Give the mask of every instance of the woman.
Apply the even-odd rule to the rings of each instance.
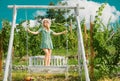
[[[28,29],[26,30],[29,32],[33,34],[37,34],[41,33],[42,35],[41,48],[41,50],[42,48],[45,53],[45,66],[49,66],[50,64],[51,55],[53,47],[52,41],[51,38],[51,33],[53,35],[57,35],[66,34],[67,32],[67,30],[66,30],[62,32],[57,33],[51,30],[50,28],[51,24],[51,20],[46,18],[42,20],[42,25],[43,27],[39,29],[39,30],[35,32]]]

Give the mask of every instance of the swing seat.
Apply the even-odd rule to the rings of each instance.
[[[66,74],[68,71],[67,60],[68,59],[63,56],[51,56],[51,61],[50,66],[45,66],[44,60],[45,56],[32,56],[30,57],[29,58],[29,64],[28,68],[29,72],[30,72],[34,73],[32,72],[43,74],[48,73],[46,74],[50,73],[51,74],[52,73],[53,74],[57,73],[55,74],[61,73],[59,74],[64,73]]]

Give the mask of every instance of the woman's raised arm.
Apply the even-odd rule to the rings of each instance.
[[[30,30],[28,27],[27,30],[29,33],[36,34],[40,33],[38,32],[40,31],[35,31],[35,32]]]
[[[66,30],[65,31],[56,33],[57,32],[53,32],[53,36],[54,35],[58,36],[57,35],[65,34],[69,31]]]

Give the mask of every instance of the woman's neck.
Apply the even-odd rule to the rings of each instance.
[[[48,31],[51,29],[48,27],[43,27]]]

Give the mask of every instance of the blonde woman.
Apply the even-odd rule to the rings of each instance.
[[[29,32],[33,34],[37,34],[41,33],[42,35],[41,48],[41,50],[42,48],[45,53],[45,66],[49,66],[50,64],[51,55],[53,47],[52,39],[51,38],[51,33],[53,35],[57,35],[66,34],[67,32],[67,30],[66,30],[62,32],[57,33],[50,29],[51,24],[51,20],[46,18],[42,20],[42,25],[43,27],[39,29],[39,30],[35,32],[28,29],[26,30]]]

